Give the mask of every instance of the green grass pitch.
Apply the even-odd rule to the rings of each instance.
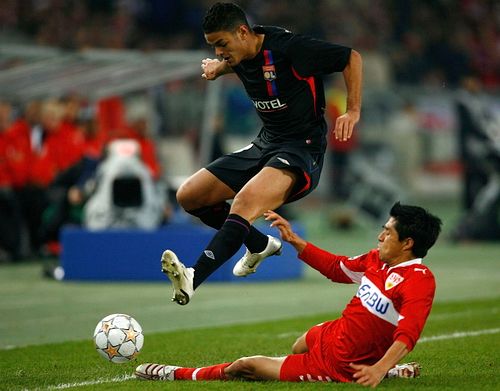
[[[2,390],[51,390],[55,389],[102,390],[158,390],[162,389],[209,390],[227,389],[236,390],[270,389],[277,390],[300,389],[353,389],[362,387],[352,384],[287,384],[275,382],[176,382],[172,383],[140,381],[130,378],[137,363],[147,361],[177,364],[187,366],[203,366],[215,363],[231,361],[241,356],[257,353],[269,355],[283,355],[288,352],[294,339],[310,326],[338,314],[319,315],[251,324],[206,328],[175,332],[147,334],[145,345],[137,361],[125,364],[111,364],[97,355],[90,340],[33,346],[0,351],[0,365],[2,376]],[[498,300],[475,300],[436,305],[429,320],[421,341],[407,359],[420,362],[423,367],[422,375],[415,379],[387,379],[378,387],[385,389],[476,390],[499,390],[498,368],[500,364],[498,352],[500,345],[498,314],[500,308]]]
[[[0,265],[0,390],[186,390],[234,390],[363,389],[355,384],[295,384],[272,382],[151,382],[135,380],[132,376],[135,366],[143,361],[189,366],[201,366],[230,361],[242,356],[257,354],[286,355],[296,337],[318,322],[337,317],[357,288],[353,285],[333,284],[312,270],[306,270],[303,280],[269,283],[221,284],[206,284],[200,288],[190,304],[184,308],[168,301],[171,293],[169,283],[89,283],[59,282],[42,279],[39,262],[17,265]],[[386,379],[378,388],[396,390],[500,390],[498,370],[500,366],[500,243],[483,243],[456,245],[449,243],[444,235],[425,259],[436,277],[437,287],[435,303],[420,342],[404,361],[419,361],[423,368],[419,379]],[[107,362],[95,352],[91,336],[97,323],[105,315],[118,312],[129,313],[141,323],[145,334],[145,344],[136,362],[118,365]],[[355,226],[350,232],[331,229],[321,211],[307,223],[308,238],[323,248],[343,254],[356,255],[374,246],[378,227]],[[445,215],[445,224],[453,217]],[[279,257],[274,257],[270,262],[279,262]]]

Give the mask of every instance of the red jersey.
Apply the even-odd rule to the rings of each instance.
[[[431,309],[435,291],[435,279],[430,270],[423,264],[421,257],[390,267],[379,258],[378,250],[373,250],[365,254],[352,258],[329,253],[309,243],[298,257],[333,281],[343,283],[358,283],[359,287],[356,294],[348,304],[339,319],[334,322],[329,322],[322,327],[320,360],[326,371],[331,373],[333,377],[341,381],[352,381],[353,370],[348,363],[372,365],[382,357],[394,341],[398,340],[406,344],[409,351],[413,349],[422,331]]]

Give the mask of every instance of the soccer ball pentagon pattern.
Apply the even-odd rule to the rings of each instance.
[[[143,346],[144,338],[140,324],[131,316],[124,314],[112,314],[103,318],[97,325],[94,332],[94,340],[96,349],[99,354],[106,359],[114,363],[125,363],[134,360]]]

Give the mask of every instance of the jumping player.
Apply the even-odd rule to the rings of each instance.
[[[413,377],[418,375],[420,367],[415,363],[395,365],[413,349],[422,331],[432,306],[435,289],[435,279],[428,267],[422,264],[422,258],[434,244],[441,230],[441,220],[419,207],[396,203],[391,209],[389,218],[378,237],[378,248],[356,257],[337,255],[322,250],[307,242],[292,231],[289,222],[271,210],[265,213],[266,219],[272,221],[271,226],[277,227],[283,240],[292,244],[298,252],[299,258],[334,282],[359,284],[357,293],[348,304],[339,319],[322,323],[313,327],[296,340],[292,348],[293,354],[283,357],[254,356],[241,358],[233,362],[200,368],[182,368],[157,364],[142,364],[136,368],[136,377],[153,380],[221,380],[237,378],[290,381],[320,381],[355,382],[368,386],[376,387],[385,376]]]
[[[162,257],[162,271],[171,279],[174,289],[172,300],[182,305],[187,304],[198,286],[212,273],[238,251],[243,243],[247,248],[246,254],[235,266],[233,272],[237,277],[253,273],[263,258],[281,253],[281,242],[276,238],[264,235],[252,226],[253,222],[266,211],[303,197],[312,191],[318,184],[325,150],[327,128],[323,115],[325,100],[321,75],[342,71],[347,91],[347,111],[337,119],[334,131],[337,138],[344,140],[350,139],[355,124],[359,121],[361,105],[361,56],[355,50],[293,33],[279,27],[249,26],[244,12],[237,5],[230,3],[216,3],[207,12],[203,24],[206,42],[213,47],[219,59],[206,59],[202,61],[203,77],[210,81],[228,73],[235,73],[241,80],[263,123],[260,133],[248,146],[218,159],[188,178],[177,191],[177,201],[187,212],[201,219],[204,224],[219,230],[193,266],[187,269],[172,250],[166,250]],[[226,202],[232,198],[232,205]]]

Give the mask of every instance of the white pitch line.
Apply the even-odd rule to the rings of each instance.
[[[471,337],[488,334],[493,334],[500,333],[500,328],[495,328],[491,329],[487,329],[465,332],[456,332],[449,334],[439,335],[420,338],[418,342],[422,343],[435,341],[442,340],[454,339],[458,338]]]
[[[456,339],[460,338],[471,337],[489,334],[495,334],[500,333],[500,328],[494,328],[492,329],[487,329],[464,332],[453,332],[455,333],[424,337],[419,339],[419,343],[431,342],[441,340]],[[123,374],[125,375],[118,376],[114,378],[103,379],[99,379],[92,381],[87,381],[76,383],[66,383],[48,387],[47,390],[57,390],[75,388],[90,385],[94,385],[108,383],[121,382],[136,378],[132,375]],[[301,333],[294,333],[290,332],[281,334],[282,335],[289,334],[287,335],[294,334],[296,335]]]
[[[125,374],[123,375],[112,378],[105,379],[99,379],[91,381],[87,381],[76,383],[66,383],[48,387],[47,390],[57,390],[73,388],[90,385],[94,385],[108,383],[122,382],[128,380],[136,378],[132,375]]]

